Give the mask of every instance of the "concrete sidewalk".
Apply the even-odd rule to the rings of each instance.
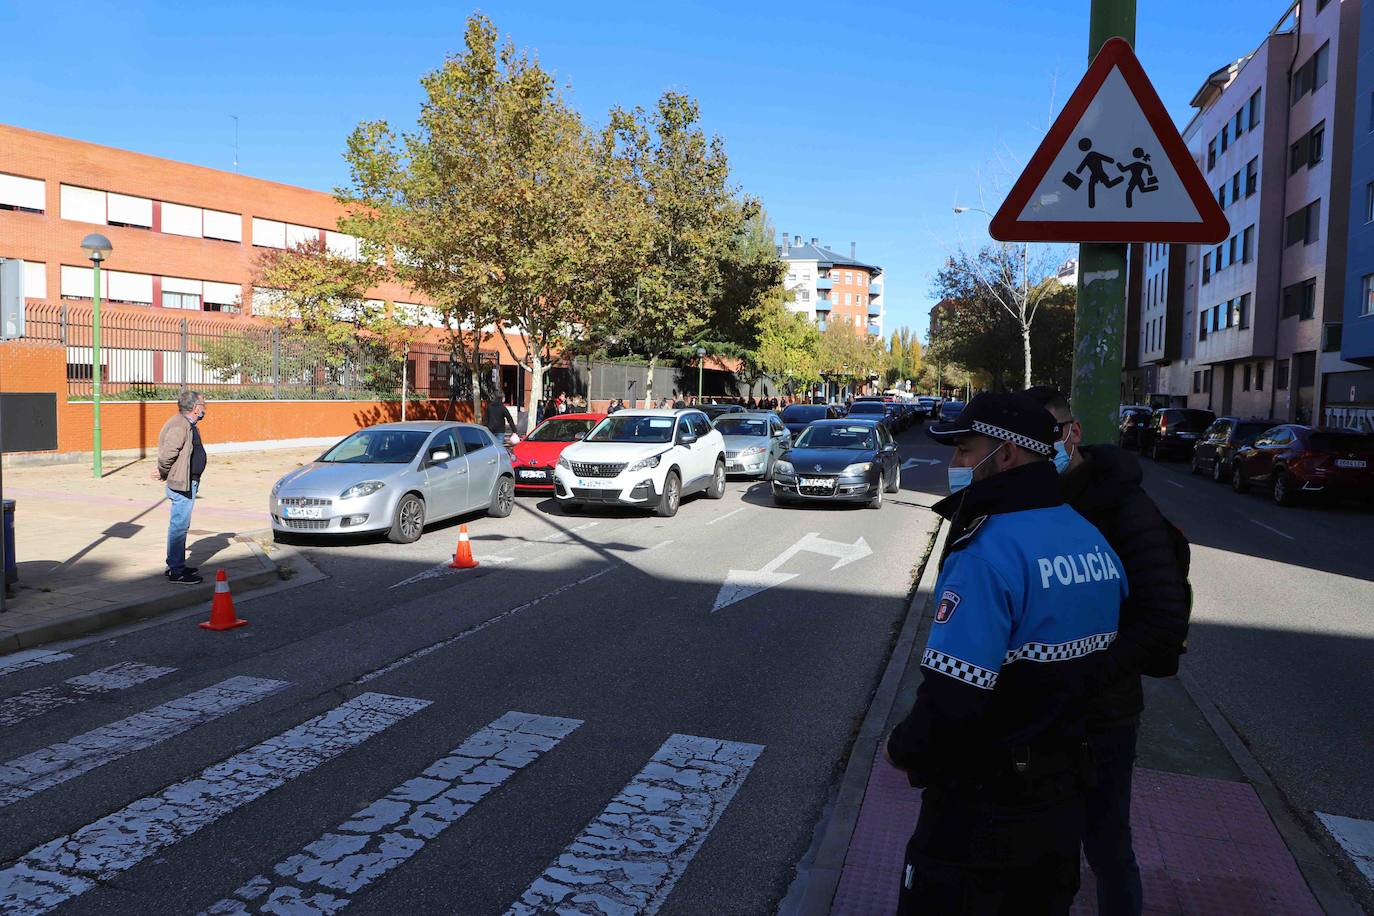
[[[149,479],[152,459],[112,461],[101,480],[94,480],[88,464],[7,468],[4,473],[4,497],[16,500],[15,529],[19,580],[0,619],[0,652],[28,647],[209,599],[216,570],[223,568],[237,590],[277,580],[279,552],[262,531],[268,527],[267,500],[272,483],[285,472],[318,456],[319,448],[255,452],[211,454],[193,513],[188,541],[188,565],[199,567],[206,581],[197,587],[170,583],[164,578],[168,507],[163,484]]]

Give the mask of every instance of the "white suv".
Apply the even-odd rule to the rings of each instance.
[[[621,410],[603,420],[582,440],[563,450],[554,472],[555,494],[565,512],[575,512],[588,503],[638,506],[654,509],[660,517],[675,516],[683,495],[701,490],[710,498],[719,499],[724,495],[726,475],[723,438],[700,410]]]

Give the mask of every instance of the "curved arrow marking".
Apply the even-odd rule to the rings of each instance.
[[[833,571],[871,555],[873,551],[861,536],[852,544],[820,538],[818,533],[812,532],[806,534],[759,570],[729,570],[725,581],[718,593],[711,613],[795,578],[800,574],[777,572],[781,567],[799,553],[808,552],[834,557],[836,561],[830,570]]]

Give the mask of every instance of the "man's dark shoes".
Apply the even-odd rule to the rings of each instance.
[[[197,567],[192,567],[188,566],[183,568],[184,572],[193,574],[197,573],[198,569]],[[173,578],[173,573],[171,569],[164,570],[164,576],[169,579]]]
[[[168,574],[168,581],[180,584],[200,584],[205,580],[192,569],[188,567],[176,575]]]

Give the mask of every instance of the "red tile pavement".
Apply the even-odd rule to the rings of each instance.
[[[1132,820],[1136,852],[1144,886],[1146,913],[1161,916],[1209,916],[1213,914],[1309,914],[1319,916],[1322,912],[1284,843],[1249,784],[1137,768],[1134,782]],[[894,911],[902,854],[920,809],[919,791],[911,788],[903,774],[886,764],[879,756],[873,768],[831,911],[838,916],[869,916]],[[1097,913],[1092,872],[1083,864],[1082,886],[1072,913],[1087,916]]]

